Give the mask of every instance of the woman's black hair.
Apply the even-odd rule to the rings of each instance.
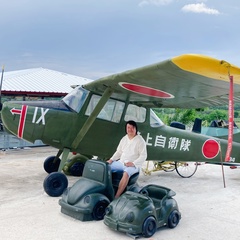
[[[131,120],[130,120],[126,122],[125,127],[125,131],[127,134],[127,124],[129,124],[135,127],[136,129],[136,135],[138,131],[137,123],[135,121]]]

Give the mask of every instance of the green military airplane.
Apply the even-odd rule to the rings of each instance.
[[[67,160],[70,152],[78,152],[84,161],[95,156],[101,159],[108,159],[114,152],[123,135],[126,121],[131,120],[137,121],[140,133],[147,142],[148,160],[161,161],[205,162],[218,163],[224,159],[228,145],[228,140],[204,135],[196,132],[166,126],[155,114],[151,108],[201,108],[228,104],[229,86],[229,74],[234,78],[234,102],[240,102],[240,68],[223,61],[201,55],[186,54],[155,64],[98,79],[82,86],[75,86],[74,90],[59,101],[12,101],[4,103],[2,109],[2,120],[6,129],[17,136],[31,142],[38,140],[59,150],[56,156],[48,158],[44,164],[45,169],[49,174],[44,181],[49,195],[60,196],[68,184],[66,175],[61,172]],[[240,163],[240,134],[234,134],[230,162]]]

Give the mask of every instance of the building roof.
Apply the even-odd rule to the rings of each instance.
[[[34,68],[32,69],[20,70],[18,71],[4,72],[3,78],[2,89],[2,93],[6,95],[7,94],[16,94],[39,95],[57,95],[62,96],[68,94],[72,89],[71,85],[83,85],[93,80],[77,76],[56,71],[43,68]]]

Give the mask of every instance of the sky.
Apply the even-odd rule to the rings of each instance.
[[[229,62],[240,67],[240,33],[239,29],[240,17],[240,4],[239,0],[123,0],[11,0],[1,2],[0,25],[0,65],[4,65],[5,71],[11,71],[41,67],[92,79],[97,79],[101,77],[155,63],[183,54],[192,53],[205,55]]]

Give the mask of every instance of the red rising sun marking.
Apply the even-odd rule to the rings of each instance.
[[[211,159],[217,156],[219,152],[220,146],[219,148],[219,144],[216,140],[210,139],[205,141],[202,148],[202,152],[204,156],[205,157],[209,159]]]
[[[119,85],[125,89],[126,89],[133,92],[141,94],[152,97],[161,98],[174,98],[174,96],[169,93],[156,89],[140,85],[128,83],[122,82],[120,82]]]

